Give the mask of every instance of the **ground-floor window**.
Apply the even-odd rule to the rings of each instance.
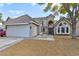
[[[69,29],[70,28],[66,27],[66,32],[69,33]]]
[[[63,27],[61,27],[61,33],[65,33],[65,28]]]
[[[58,33],[60,33],[60,27],[58,27]]]
[[[45,28],[43,26],[43,32],[45,32]]]
[[[68,34],[69,32],[69,27],[58,27],[58,34]]]

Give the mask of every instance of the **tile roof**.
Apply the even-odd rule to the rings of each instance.
[[[27,15],[25,15],[12,19],[8,19],[5,23],[6,25],[17,24],[19,23],[20,24],[24,23],[27,24],[31,22],[37,22],[35,21],[31,18],[31,17]]]
[[[13,19],[12,18],[8,18],[6,22],[5,21],[5,25],[9,25],[18,24],[27,24],[33,22],[34,22],[38,25],[42,23],[43,20],[47,20],[52,17],[53,18],[55,17],[51,14],[49,16],[43,17],[33,18],[28,15],[23,15]],[[55,24],[56,23],[59,22],[54,20],[53,20]]]
[[[62,21],[65,21],[71,25],[71,20],[70,22],[69,18],[62,17],[57,21],[56,22],[54,25],[55,26]]]

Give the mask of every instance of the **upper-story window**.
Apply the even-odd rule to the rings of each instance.
[[[62,23],[60,23],[59,26],[62,26]]]
[[[66,23],[63,24],[66,25]]]
[[[69,25],[65,22],[63,22],[58,25],[60,26],[64,26],[62,27]]]

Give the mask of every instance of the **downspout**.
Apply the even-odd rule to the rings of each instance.
[[[43,20],[42,22],[42,35],[43,33]]]

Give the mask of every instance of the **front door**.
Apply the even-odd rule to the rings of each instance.
[[[51,19],[48,23],[48,33],[49,35],[53,35],[54,33],[53,22]]]
[[[53,35],[54,33],[54,29],[52,28],[48,28],[48,33],[49,35]]]

